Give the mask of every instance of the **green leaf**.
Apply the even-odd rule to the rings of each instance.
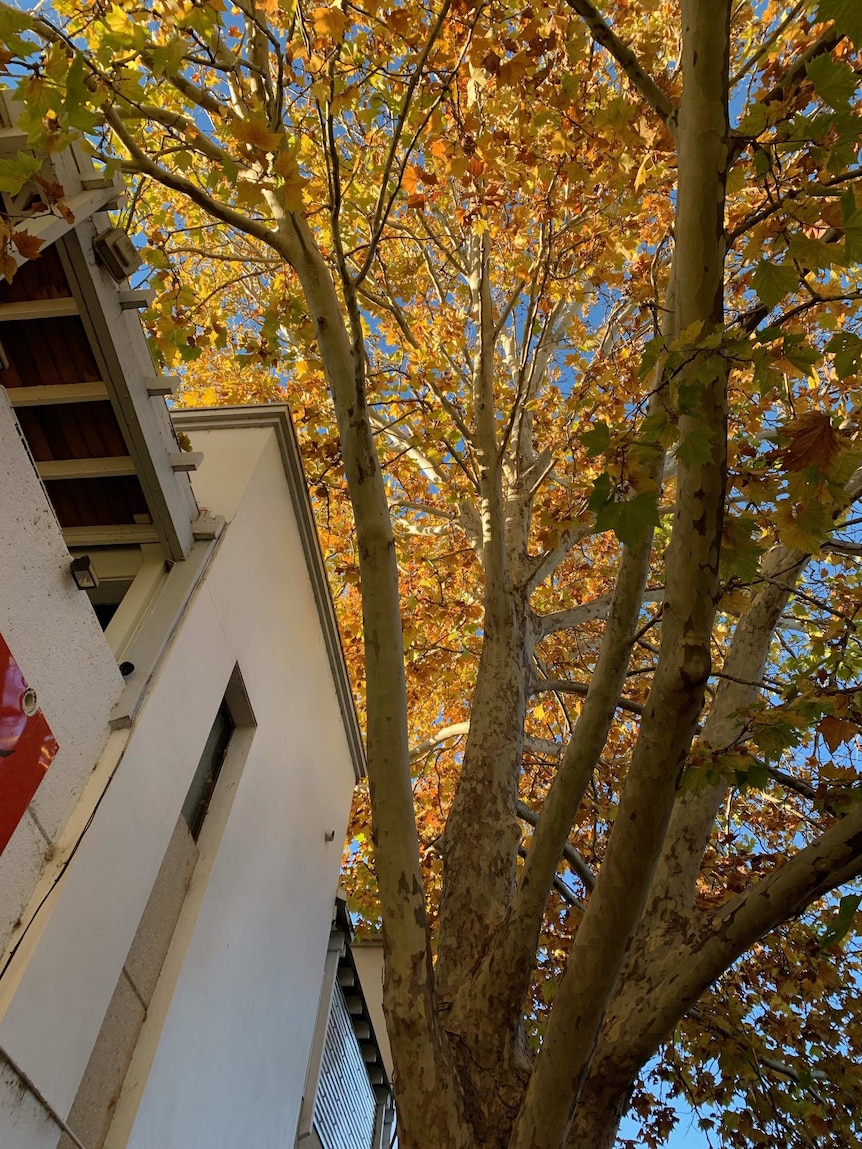
[[[177,74],[187,51],[188,46],[184,36],[174,36],[165,44],[154,49],[152,53],[152,70],[154,75],[163,75],[172,76]]]
[[[735,778],[738,786],[764,790],[768,786],[770,778],[768,767],[765,763],[755,761],[745,769],[735,771]]]
[[[845,263],[844,254],[838,245],[807,237],[802,233],[798,233],[792,238],[789,248],[789,255],[808,271],[818,271]]]
[[[851,187],[841,196],[840,203],[842,215],[842,223],[845,234],[845,254],[848,261],[855,262],[862,260],[862,210],[857,204],[854,191]]]
[[[84,80],[84,58],[82,53],[76,53],[66,75],[65,87],[64,111],[69,126],[85,132],[92,130],[99,121],[99,117],[88,108],[92,98]]]
[[[849,933],[853,925],[854,919],[862,901],[862,894],[857,895],[848,895],[841,898],[838,910],[835,916],[820,936],[820,943],[821,949],[825,949],[838,943]]]
[[[641,424],[638,438],[640,442],[648,444],[661,443],[661,437],[663,433],[670,424],[670,417],[666,409],[662,408],[647,416]]]
[[[832,516],[830,508],[813,499],[806,503],[794,504],[787,500],[781,500],[776,505],[774,516],[779,538],[781,542],[790,547],[799,549],[807,553],[816,553],[832,526]]]
[[[768,113],[765,105],[760,102],[755,102],[746,109],[738,126],[739,134],[752,138],[756,138],[766,129],[768,121]]]
[[[676,450],[676,455],[679,462],[688,467],[701,466],[710,462],[712,458],[712,443],[715,437],[714,433],[706,424],[700,423],[685,433]]]
[[[803,376],[808,377],[812,374],[812,368],[820,359],[820,353],[806,341],[804,335],[786,335],[783,345],[783,355]]]
[[[777,761],[785,751],[799,742],[799,735],[790,722],[782,717],[770,715],[767,721],[755,725],[751,733],[751,739],[768,761]]]
[[[593,513],[597,513],[611,500],[611,482],[610,475],[605,472],[596,478],[588,503],[588,509]]]
[[[27,13],[19,11],[10,6],[3,4],[0,8],[0,41],[13,53],[20,58],[25,59],[36,51],[38,47],[36,43],[22,39],[20,34],[32,29],[34,21]]]
[[[792,264],[777,263],[770,260],[763,260],[757,266],[754,272],[752,283],[755,291],[763,304],[771,309],[775,306],[788,294],[799,287],[799,273]]]
[[[823,53],[806,64],[806,72],[817,93],[825,103],[838,110],[846,108],[855,95],[857,84],[855,72],[845,63],[833,60],[828,54]]]
[[[857,48],[862,48],[862,6],[858,0],[820,0],[818,11],[818,21],[823,22],[834,20],[836,31],[847,36]]]
[[[639,370],[639,378],[642,379],[653,369],[665,347],[664,339],[660,336],[656,336],[645,344],[643,348]]]
[[[762,148],[757,148],[754,155],[754,163],[755,173],[758,178],[762,178],[772,170],[772,160],[770,154]]]
[[[746,582],[751,582],[757,577],[760,559],[766,550],[755,542],[753,536],[759,535],[759,527],[755,519],[749,516],[726,515],[723,526],[723,541],[720,560],[722,577],[727,578],[735,576]]]
[[[628,501],[608,503],[598,513],[595,526],[597,531],[612,529],[623,546],[635,547],[649,532],[651,528],[658,526],[660,521],[657,507],[658,491],[643,493]]]
[[[827,345],[826,350],[834,355],[834,363],[836,372],[839,378],[857,374],[862,364],[862,338],[850,332],[843,331],[836,334],[832,337]]]
[[[610,429],[604,422],[600,421],[593,425],[591,429],[581,434],[581,440],[589,459],[608,452],[610,445]]]
[[[0,191],[6,192],[12,195],[16,195],[32,176],[41,170],[42,164],[41,160],[28,153],[20,153],[14,158],[0,159]]]

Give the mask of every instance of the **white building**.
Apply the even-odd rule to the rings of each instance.
[[[68,151],[53,159],[47,175],[63,186],[65,205],[51,205],[40,185],[3,198],[6,218],[43,241],[39,258],[22,263],[11,285],[0,284],[0,966],[0,1146],[4,1149],[293,1149],[371,1149],[388,1141],[391,1110],[386,1073],[350,948],[344,906],[333,914],[352,789],[363,768],[362,747],[306,489],[287,410],[276,406],[177,413],[173,429],[165,402],[172,380],[156,377],[135,308],[143,301],[122,277],[128,252],[99,243],[111,225],[104,209],[117,196],[83,156]],[[21,146],[12,118],[4,107],[0,151]]]

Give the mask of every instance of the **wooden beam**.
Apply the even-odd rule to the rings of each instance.
[[[45,481],[70,480],[97,478],[111,478],[136,474],[134,462],[130,456],[42,461],[36,464],[39,475]]]
[[[144,380],[147,390],[148,397],[165,397],[173,395],[179,387],[181,382],[180,377],[169,375],[164,376],[158,376],[148,377]]]
[[[69,550],[103,546],[117,546],[131,544],[139,545],[147,543],[156,543],[160,541],[157,529],[154,525],[124,524],[92,526],[65,528],[63,532],[64,541]]]
[[[198,469],[203,460],[203,452],[197,451],[179,451],[170,455],[169,457],[171,468],[175,473],[180,472],[190,472]]]
[[[0,154],[5,155],[9,155],[26,149],[28,145],[28,138],[27,133],[19,129],[12,127],[7,128],[0,128]]]
[[[108,392],[104,383],[99,381],[71,384],[43,385],[15,388],[7,388],[7,395],[13,408],[17,408],[100,401],[109,399]]]
[[[130,454],[133,458],[153,522],[168,558],[178,562],[187,556],[194,543],[191,522],[199,513],[187,476],[172,472],[169,457],[177,448],[165,403],[154,403],[148,395],[144,380],[155,375],[153,360],[137,315],[121,309],[116,286],[107,271],[96,265],[91,240],[86,228],[77,228],[62,238],[57,248],[72,291],[80,307],[81,318],[99,369],[99,377],[105,382]]]
[[[119,305],[122,310],[142,310],[150,307],[154,301],[156,292],[152,289],[131,289],[118,292]]]
[[[67,217],[49,212],[34,216],[29,216],[19,223],[15,229],[19,232],[25,232],[42,241],[42,249],[51,245],[73,228],[100,210],[108,207],[117,194],[114,184],[89,190],[85,190],[69,198],[65,203],[72,218],[71,224]],[[19,266],[27,259],[15,249],[12,254]]]
[[[52,299],[32,300],[0,304],[0,322],[41,319],[77,315],[78,307],[72,296]]]

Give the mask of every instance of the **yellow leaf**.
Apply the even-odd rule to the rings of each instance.
[[[276,152],[282,139],[281,134],[271,132],[264,121],[256,119],[237,119],[232,124],[230,130],[232,137],[239,142],[262,152]]]
[[[282,201],[287,211],[301,212],[303,208],[303,189],[309,181],[301,174],[295,153],[283,151],[278,153],[273,165],[274,171],[283,179],[282,192]]]
[[[343,37],[348,21],[347,15],[337,7],[319,7],[314,10],[313,19],[316,33],[321,37],[328,37],[335,41],[340,41]]]

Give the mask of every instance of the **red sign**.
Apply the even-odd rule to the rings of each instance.
[[[0,855],[5,848],[57,752],[58,745],[38,705],[35,691],[30,688],[4,640],[0,634]]]

